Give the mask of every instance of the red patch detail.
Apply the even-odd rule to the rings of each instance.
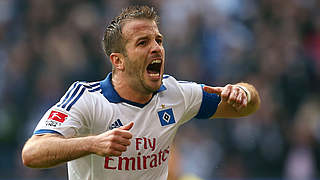
[[[63,123],[66,119],[68,116],[69,115],[56,111],[51,111],[51,112],[48,118],[49,119]]]

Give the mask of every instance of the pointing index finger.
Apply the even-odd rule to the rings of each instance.
[[[220,97],[223,90],[223,88],[222,87],[218,87],[204,86],[203,89],[205,92],[210,93],[215,93],[219,95]]]

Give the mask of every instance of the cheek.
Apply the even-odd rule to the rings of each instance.
[[[164,47],[162,47],[162,54],[164,61],[165,59],[165,53],[166,55]]]
[[[128,68],[128,71],[132,72],[130,73],[134,73],[136,74],[142,71],[140,70],[143,70],[144,66],[142,62],[139,61],[139,59],[135,59],[131,58],[132,59],[127,59],[126,67]]]
[[[141,72],[143,73],[146,68],[147,64],[146,65],[147,61],[148,53],[147,55],[146,51],[142,51],[134,50],[136,51],[132,51],[128,52],[127,57],[129,61],[128,64],[130,63],[130,67],[133,68],[129,71],[135,71],[135,73]]]

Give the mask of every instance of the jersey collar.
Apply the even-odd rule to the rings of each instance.
[[[151,100],[145,104],[142,104],[130,101],[123,98],[117,93],[112,84],[112,73],[110,72],[104,80],[100,82],[101,87],[102,91],[102,93],[107,100],[112,103],[119,103],[124,102],[138,107],[142,108],[150,102]],[[162,84],[158,90],[152,95],[154,95],[167,89],[166,88],[163,84]]]

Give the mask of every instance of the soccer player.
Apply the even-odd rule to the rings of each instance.
[[[153,179],[166,180],[168,173],[168,163],[170,146],[179,127],[186,122],[193,118],[235,118],[249,115],[258,109],[260,102],[258,93],[253,86],[246,83],[240,83],[223,87],[213,87],[190,82],[178,81],[172,76],[164,75],[165,51],[163,44],[163,37],[158,28],[158,16],[153,8],[145,6],[136,6],[124,9],[120,15],[114,18],[106,29],[103,39],[103,48],[113,67],[112,71],[104,80],[97,82],[75,82],[57,104],[46,112],[35,129],[34,134],[26,143],[22,151],[22,158],[24,165],[34,168],[46,168],[67,162],[69,179],[74,180],[92,179],[96,180],[105,179],[114,179],[118,180],[127,179],[141,179],[145,180]]]

